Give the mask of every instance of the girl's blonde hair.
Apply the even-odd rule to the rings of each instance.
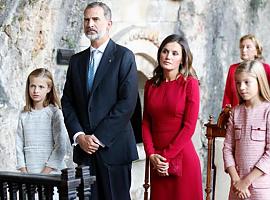
[[[250,61],[245,61],[241,63],[240,64],[237,68],[235,72],[235,75],[243,72],[250,73],[256,77],[258,83],[260,96],[266,101],[270,102],[270,91],[268,81],[263,64],[260,61],[254,60]],[[237,92],[240,104],[244,102],[243,98],[240,96],[238,92]]]
[[[46,78],[47,80],[48,87],[52,89],[49,91],[51,92],[47,93],[46,98],[43,103],[44,108],[50,104],[51,104],[58,107],[59,108],[61,108],[61,105],[59,97],[58,97],[56,89],[54,84],[53,77],[51,73],[51,72],[44,68],[37,68],[30,73],[27,79],[26,85],[25,94],[26,103],[24,107],[24,111],[30,111],[33,106],[33,101],[30,96],[29,92],[30,78],[33,77],[37,77]]]
[[[241,43],[245,40],[249,39],[254,42],[257,52],[257,56],[256,54],[255,59],[261,60],[265,60],[264,59],[262,55],[263,48],[262,47],[260,43],[256,38],[255,36],[251,34],[248,34],[243,36],[240,38],[239,45],[240,49],[241,47]]]

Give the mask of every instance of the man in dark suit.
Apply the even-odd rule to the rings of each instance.
[[[131,125],[130,119],[135,107],[137,98],[137,72],[134,54],[126,48],[117,44],[110,39],[109,32],[112,24],[111,19],[111,10],[107,5],[101,2],[93,2],[88,5],[84,11],[84,32],[91,42],[90,48],[78,53],[71,57],[68,70],[62,98],[62,104],[65,122],[71,140],[74,146],[73,161],[79,165],[89,165],[91,174],[96,176],[96,183],[92,192],[92,199],[99,200],[127,200],[131,198],[129,193],[131,182],[131,167],[132,161],[138,159],[135,139]],[[93,81],[91,77],[95,77]]]

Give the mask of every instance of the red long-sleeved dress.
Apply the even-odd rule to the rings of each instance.
[[[226,81],[222,106],[223,109],[227,104],[231,104],[232,108],[233,107],[239,104],[239,102],[237,94],[237,90],[236,88],[234,75],[237,67],[238,67],[240,63],[237,63],[230,66],[229,69]],[[264,63],[263,64],[267,77],[268,81],[269,84],[270,82],[270,67],[268,64]]]
[[[181,75],[177,80],[168,82],[162,82],[160,86],[157,87],[151,84],[151,81],[147,81],[145,86],[144,103],[144,110],[142,130],[143,132],[143,139],[146,155],[148,156],[154,153],[158,153],[165,157],[169,162],[174,158],[179,157],[181,160],[181,176],[169,175],[171,176],[158,176],[151,166],[150,173],[150,179],[151,189],[150,195],[152,200],[163,200],[167,199],[178,200],[203,200],[202,187],[202,182],[200,162],[197,154],[192,142],[191,138],[194,133],[196,124],[198,117],[200,97],[199,96],[199,87],[198,80],[192,77],[189,77],[185,80]]]

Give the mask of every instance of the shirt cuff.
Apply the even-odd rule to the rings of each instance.
[[[74,141],[72,145],[72,146],[76,146],[78,144],[76,139],[78,139],[76,138],[80,135],[85,135],[85,133],[83,132],[77,132],[73,137],[73,141]]]

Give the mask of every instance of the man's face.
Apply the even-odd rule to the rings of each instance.
[[[102,7],[97,6],[97,7],[90,8],[85,10],[84,15],[84,30],[85,34],[91,41],[95,41],[103,38],[109,35],[109,31],[111,27],[112,23],[111,21],[106,19],[104,15],[104,11]]]

